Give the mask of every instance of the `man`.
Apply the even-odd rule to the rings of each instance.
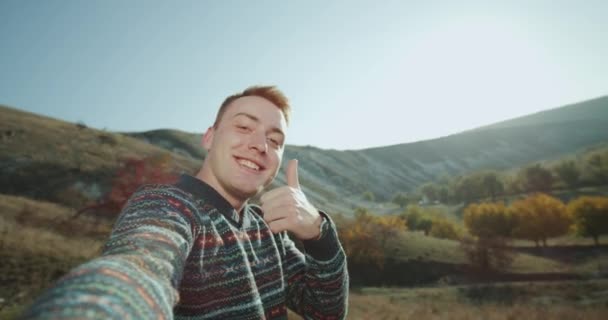
[[[159,319],[287,319],[287,307],[307,318],[326,319],[345,318],[348,292],[348,277],[344,252],[338,241],[334,224],[326,214],[317,210],[306,198],[299,185],[296,159],[289,161],[286,172],[287,184],[263,194],[260,199],[261,206],[248,205],[248,200],[259,193],[272,182],[279,170],[284,150],[290,107],[284,95],[276,87],[257,86],[227,98],[219,109],[214,125],[204,133],[202,145],[209,152],[196,176],[183,175],[175,185],[145,185],[135,192],[121,213],[101,256],[74,269],[37,300],[24,314],[24,318]],[[288,236],[288,231],[303,242],[304,252],[299,251]]]

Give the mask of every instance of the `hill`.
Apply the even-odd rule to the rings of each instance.
[[[114,173],[124,159],[166,154],[172,155],[173,165],[181,171],[193,172],[200,161],[177,154],[171,153],[165,149],[125,135],[89,128],[82,124],[74,124],[22,111],[4,106],[0,106],[0,128],[2,128],[0,150],[0,193],[23,196],[34,199],[45,200],[77,208],[89,201],[98,199],[107,192]]]
[[[308,146],[287,146],[284,158],[298,158],[303,184],[317,201],[328,206],[338,198],[346,204],[343,208],[360,205],[362,193],[370,190],[378,200],[389,200],[395,192],[412,190],[424,183],[445,175],[459,175],[482,169],[508,169],[515,168],[537,161],[557,159],[566,155],[579,152],[608,141],[608,100],[608,96],[549,110],[453,135],[425,141],[359,150],[326,150]],[[159,131],[134,135],[152,142],[158,139]],[[197,138],[180,139],[181,144],[184,140],[199,141],[200,135],[190,134]],[[165,142],[174,139],[167,135]],[[281,173],[278,181],[285,181]]]
[[[199,147],[200,135],[172,130],[159,130],[136,133],[108,132],[0,106],[0,260],[5,262],[0,273],[0,283],[10,283],[0,289],[0,317],[15,315],[41,290],[72,267],[97,255],[112,225],[112,221],[85,215],[74,218],[76,210],[85,202],[98,198],[107,191],[113,174],[120,165],[122,159],[155,155],[171,155],[175,170],[191,173],[198,169],[205,154]],[[458,174],[489,168],[514,168],[533,161],[554,159],[608,142],[606,110],[608,106],[608,98],[603,98],[566,107],[566,115],[553,114],[564,112],[560,107],[544,115],[554,120],[548,122],[535,115],[514,120],[507,125],[489,126],[442,138],[406,144],[361,150],[327,150],[306,146],[287,146],[285,158],[297,157],[300,161],[300,179],[308,196],[328,210],[350,214],[354,206],[382,205],[361,200],[362,192],[371,191],[380,199],[390,197],[395,191],[408,190],[445,173]],[[388,285],[424,285],[458,284],[444,289],[447,299],[452,299],[454,290],[461,296],[476,300],[488,294],[489,301],[500,303],[517,296],[537,296],[540,290],[558,305],[584,296],[584,304],[605,305],[606,281],[597,279],[597,272],[606,262],[605,247],[592,247],[586,242],[581,246],[560,246],[550,250],[519,246],[511,269],[498,281],[525,281],[570,276],[581,281],[547,283],[536,289],[529,284],[465,286],[459,284],[476,281],[477,272],[471,272],[464,253],[457,242],[428,237],[418,232],[406,232],[394,238],[395,246],[388,249],[392,255],[382,273],[354,267],[351,271],[352,283],[364,285],[385,280],[377,275],[390,277]],[[360,310],[353,304],[353,313],[364,312],[364,317],[396,302],[403,303],[410,298],[400,293],[384,291],[370,302],[355,291],[353,303],[380,305],[372,310]],[[477,314],[479,307],[458,306],[449,310],[459,310],[464,318]],[[284,183],[284,176],[280,174],[278,183]],[[573,315],[577,306],[567,310]],[[528,294],[523,288],[535,289]],[[415,301],[409,307],[423,303]]]
[[[301,182],[307,194],[314,202],[330,211],[349,213],[354,207],[371,205],[362,199],[362,194],[369,191],[380,201],[389,200],[395,192],[412,190],[424,183],[445,175],[458,175],[482,169],[505,169],[516,168],[535,161],[549,160],[575,153],[608,141],[608,97],[602,97],[440,138],[411,143],[359,150],[326,150],[308,146],[287,145],[284,158],[299,158]],[[109,182],[121,159],[158,154],[171,154],[177,171],[192,173],[196,171],[205,155],[200,145],[201,134],[183,132],[176,130],[158,130],[134,133],[122,133],[108,132],[29,113],[0,105],[0,126],[2,130],[0,153],[1,193],[25,196],[57,202],[74,207],[82,204],[84,198],[97,198],[107,191]],[[285,183],[282,170],[275,184]]]

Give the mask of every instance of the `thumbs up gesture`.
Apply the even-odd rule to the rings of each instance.
[[[316,208],[309,202],[300,187],[298,176],[298,161],[294,159],[289,161],[286,171],[286,175],[287,185],[272,190],[262,195],[261,199],[262,208],[264,212],[264,218],[268,224],[272,232],[276,233],[287,230],[292,232],[298,239],[303,240],[315,239],[319,236],[320,230],[320,225],[323,219]]]

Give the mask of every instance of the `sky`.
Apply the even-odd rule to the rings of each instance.
[[[170,128],[200,134],[210,126],[223,99],[254,84],[277,85],[289,98],[294,111],[286,143],[338,150],[370,148],[437,138],[527,114],[608,95],[608,1],[517,1],[317,1],[227,1],[17,0],[0,0],[0,104],[100,129],[127,132]]]

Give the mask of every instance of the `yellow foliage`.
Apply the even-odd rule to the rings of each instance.
[[[445,218],[435,218],[432,223],[432,226],[430,230],[430,235],[437,238],[456,240],[460,239],[464,233],[460,226],[455,223],[450,221]]]
[[[565,205],[558,199],[542,193],[538,193],[524,199],[516,201],[510,206],[509,210],[515,221],[515,227],[512,234],[517,238],[532,240],[537,242],[541,240],[546,244],[546,239],[563,235],[567,233],[572,222],[571,218],[567,213]]]
[[[471,204],[464,209],[464,221],[465,225],[471,234],[480,237],[488,238],[497,237],[509,237],[512,229],[512,219],[506,207],[501,203],[481,203],[479,204]]]
[[[596,244],[599,244],[599,236],[603,234],[608,234],[608,197],[588,196],[583,196],[569,203],[567,207],[568,214],[574,221],[574,229],[579,235],[593,237]]]
[[[361,209],[356,212],[355,219],[343,222],[339,230],[339,236],[343,246],[350,261],[361,263],[371,263],[383,268],[385,257],[385,252],[390,239],[394,238],[397,233],[407,230],[405,221],[397,216],[378,216],[371,214]]]

